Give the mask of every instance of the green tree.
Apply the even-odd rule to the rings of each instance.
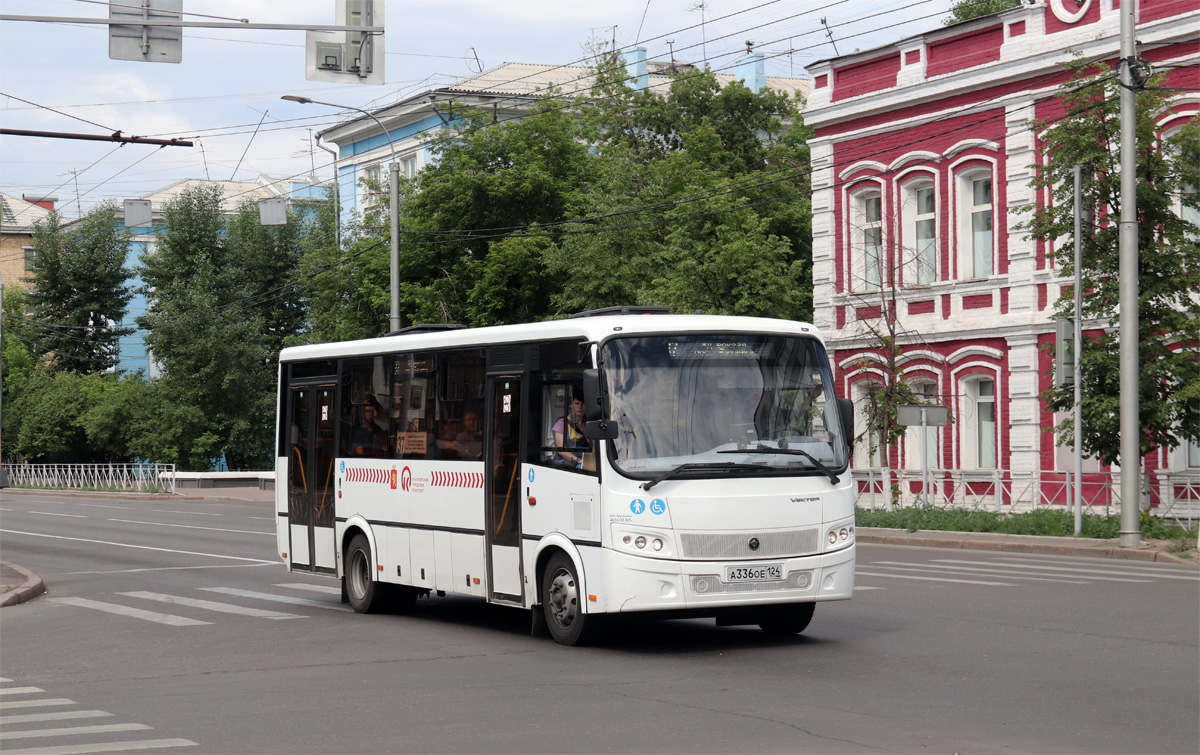
[[[950,15],[942,21],[944,25],[949,25],[996,13],[1021,6],[1020,0],[962,0],[951,6]]]
[[[210,458],[222,452],[232,468],[264,468],[269,462],[274,423],[274,397],[278,348],[298,336],[303,314],[296,303],[299,234],[293,227],[258,229],[254,205],[243,205],[228,222],[228,236],[224,232],[220,186],[202,185],[186,190],[164,208],[165,229],[156,247],[142,257],[142,276],[150,305],[138,322],[147,332],[146,340],[162,372],[154,393],[172,408],[160,415],[176,424],[166,430],[173,436],[154,447],[173,450],[175,462],[189,468],[208,468]],[[156,461],[171,461],[156,454]]]
[[[76,228],[64,227],[60,214],[53,213],[35,225],[32,239],[33,255],[30,266],[33,288],[28,297],[36,319],[41,325],[36,342],[39,353],[50,354],[56,369],[82,373],[98,373],[115,368],[119,358],[119,338],[133,332],[133,328],[118,326],[125,316],[132,291],[129,285],[130,270],[125,267],[131,234],[118,226],[115,206],[106,203],[89,212]]]
[[[1200,347],[1197,334],[1200,321],[1200,245],[1196,244],[1200,229],[1185,219],[1180,207],[1200,210],[1200,197],[1194,192],[1200,181],[1200,119],[1195,118],[1165,140],[1158,132],[1155,116],[1167,107],[1170,95],[1157,75],[1137,95],[1137,188],[1139,283],[1139,373],[1141,448],[1143,455],[1157,448],[1174,448],[1186,440],[1200,441]],[[1033,238],[1046,243],[1064,280],[1074,277],[1073,165],[1085,166],[1082,191],[1085,205],[1097,222],[1081,238],[1082,313],[1085,320],[1105,329],[1102,335],[1083,338],[1080,357],[1083,401],[1080,409],[1083,451],[1109,464],[1119,460],[1119,349],[1116,330],[1119,297],[1118,222],[1121,215],[1119,158],[1120,150],[1119,85],[1106,66],[1076,62],[1067,65],[1073,74],[1060,95],[1066,116],[1034,125],[1045,133],[1034,187],[1051,192],[1052,203],[1034,208],[1027,228]],[[1068,411],[1074,406],[1072,386],[1047,390],[1043,397],[1055,410]],[[1073,317],[1073,292],[1067,287],[1056,303],[1056,315]],[[1072,442],[1074,424],[1069,417],[1057,426],[1060,445]]]

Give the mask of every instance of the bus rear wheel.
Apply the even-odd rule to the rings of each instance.
[[[343,577],[344,591],[349,604],[357,613],[373,613],[379,611],[382,605],[382,591],[373,579],[373,561],[369,544],[365,535],[357,534],[351,540],[346,552],[345,569]]]
[[[793,636],[804,631],[810,623],[815,611],[815,602],[808,602],[771,608],[759,618],[759,626],[767,635],[780,638]]]
[[[589,617],[583,610],[581,584],[573,561],[566,554],[559,552],[550,558],[543,573],[541,592],[541,600],[547,627],[553,639],[560,644],[574,646],[587,644],[594,635],[597,622],[596,617]]]

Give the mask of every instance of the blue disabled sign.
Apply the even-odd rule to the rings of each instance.
[[[635,514],[640,514],[645,511],[646,505],[644,501],[640,499],[635,499],[631,502],[630,507],[631,511]]]
[[[660,515],[664,513],[666,509],[666,502],[662,499],[656,498],[651,501],[650,508],[653,514]]]

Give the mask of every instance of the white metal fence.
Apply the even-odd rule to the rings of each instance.
[[[103,491],[176,492],[175,464],[140,463],[136,464],[7,464],[0,466],[7,473],[9,485],[15,487],[49,488]]]
[[[876,468],[852,470],[856,485],[856,505],[869,509],[922,505],[1002,512],[1021,512],[1051,507],[1073,510],[1074,475],[1069,472],[1017,472],[1001,469],[989,470],[929,469],[927,478],[923,479],[921,470],[885,470]],[[1200,472],[1165,472],[1144,475],[1140,508],[1151,508],[1160,518],[1188,526],[1200,519]],[[1089,472],[1082,475],[1082,510],[1086,513],[1110,515],[1120,513],[1120,473]]]

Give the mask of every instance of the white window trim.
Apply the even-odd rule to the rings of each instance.
[[[941,279],[940,261],[942,248],[938,231],[939,227],[938,218],[940,206],[938,177],[936,173],[925,171],[913,171],[906,176],[898,190],[902,199],[901,216],[902,225],[901,238],[901,249],[902,263],[900,279],[905,287],[931,285]],[[916,229],[918,221],[929,219],[934,220],[933,272],[931,281],[918,281],[918,266],[919,252]],[[927,189],[933,191],[934,211],[928,214],[920,213],[917,204],[917,191]]]
[[[857,184],[845,193],[845,248],[849,251],[847,291],[860,293],[876,290],[879,284],[874,282],[868,283],[867,274],[865,247],[863,240],[867,228],[865,206],[867,198],[877,196],[880,202],[880,217],[878,225],[880,231],[879,272],[880,282],[885,284],[888,278],[886,257],[887,241],[887,195],[883,182],[869,181]]]
[[[950,202],[953,254],[954,268],[951,272],[951,278],[958,280],[983,280],[998,274],[999,267],[998,220],[1000,216],[997,199],[997,165],[995,160],[979,155],[971,155],[951,165],[953,196]],[[972,203],[972,182],[986,175],[992,182],[992,228],[991,271],[989,276],[973,276],[973,251],[971,225]],[[958,168],[965,163],[966,167]]]
[[[999,428],[1004,427],[1003,408],[1000,398],[1003,394],[1001,380],[995,365],[985,364],[963,365],[952,373],[954,384],[958,386],[957,417],[956,449],[959,467],[965,470],[987,470],[1002,468],[1003,462]],[[978,416],[978,383],[989,380],[993,385],[992,403],[994,407],[993,417],[994,431],[994,464],[990,466],[980,466],[979,452],[980,448]],[[973,372],[959,376],[962,370],[983,366],[988,372]]]

